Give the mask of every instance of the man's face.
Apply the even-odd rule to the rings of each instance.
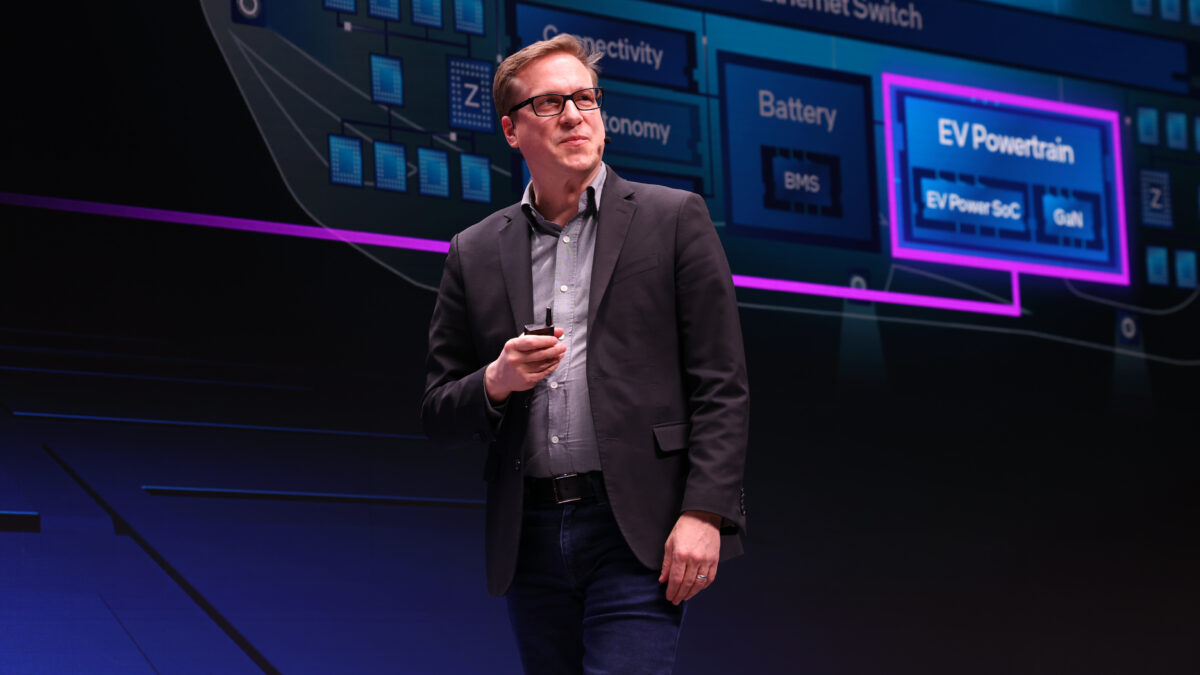
[[[600,110],[580,112],[569,99],[562,114],[554,117],[537,117],[528,105],[501,119],[508,144],[521,152],[533,176],[546,180],[586,178],[598,168],[603,152],[605,134]],[[565,53],[555,53],[533,61],[519,72],[515,78],[517,101],[522,101],[532,96],[551,93],[566,94],[595,86],[590,71],[575,57]]]

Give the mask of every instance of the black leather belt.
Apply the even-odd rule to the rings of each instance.
[[[527,497],[535,504],[565,504],[593,498],[597,495],[597,485],[600,481],[600,472],[595,472],[580,474],[571,473],[551,478],[526,478]]]

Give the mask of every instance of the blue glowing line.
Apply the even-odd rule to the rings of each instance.
[[[142,485],[141,490],[149,492],[171,493],[182,496],[190,494],[213,495],[272,497],[295,499],[300,498],[316,500],[333,500],[350,501],[438,503],[480,505],[485,504],[484,500],[454,498],[387,495],[375,495],[351,493],[326,493],[299,491],[284,491],[252,489],[184,487],[153,485]]]
[[[387,438],[413,440],[429,440],[423,435],[370,432],[261,425],[154,419],[150,418],[135,418],[22,411],[12,411],[13,416],[92,421],[106,421],[178,426],[233,429],[243,430],[293,432],[315,434],[347,436]]]
[[[11,366],[0,366],[0,370],[7,371],[76,375],[127,379],[148,380],[203,384],[214,384],[247,387],[280,389],[302,391],[312,391],[312,387],[304,386],[220,380],[164,376],[142,375],[123,373],[112,373],[95,371]]]

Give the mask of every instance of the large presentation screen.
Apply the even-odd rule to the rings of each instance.
[[[1118,284],[1129,283],[1119,139],[1119,119],[1115,112],[884,73],[883,86],[893,256]]]

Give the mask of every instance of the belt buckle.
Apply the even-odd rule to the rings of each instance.
[[[552,482],[553,493],[556,504],[562,504],[581,501],[582,499],[577,490],[576,495],[565,498],[560,497],[559,492],[559,481],[578,477],[578,473],[569,473],[553,477]]]

